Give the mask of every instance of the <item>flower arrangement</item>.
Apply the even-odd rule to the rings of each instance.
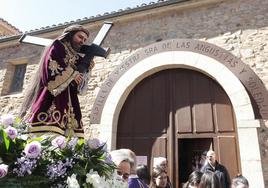
[[[26,129],[27,125],[23,123],[18,119],[11,115],[5,115],[1,117],[0,126],[0,183],[1,187],[59,187],[77,188],[81,187],[90,188],[109,188],[116,187],[120,188],[127,187],[127,184],[122,182],[115,174],[115,166],[111,159],[109,154],[106,149],[106,144],[95,138],[92,138],[87,140],[80,138],[67,138],[63,136],[48,136],[34,137],[23,133]]]

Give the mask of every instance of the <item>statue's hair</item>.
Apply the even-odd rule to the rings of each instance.
[[[50,46],[48,47],[46,47],[43,53],[39,62],[38,68],[34,76],[31,80],[29,85],[31,86],[26,90],[26,94],[24,98],[24,100],[21,106],[19,113],[19,117],[23,119],[27,112],[31,107],[33,103],[36,99],[40,88],[40,76],[42,73],[42,69],[43,63],[45,56],[45,55],[48,50]]]

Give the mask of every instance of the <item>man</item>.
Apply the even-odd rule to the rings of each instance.
[[[114,150],[110,152],[110,153],[112,160],[115,164],[117,168],[116,171],[117,171],[117,175],[121,178],[121,180],[127,183],[130,175],[131,169],[131,162],[128,156],[124,151],[120,150]]]
[[[117,175],[120,176],[123,181],[127,182],[130,174],[130,162],[126,159],[124,159],[124,160],[120,162],[117,166]]]
[[[78,94],[77,87],[81,84],[86,85],[84,76],[76,70],[81,62],[82,58],[79,53],[81,46],[85,43],[89,36],[89,31],[81,25],[72,25],[65,29],[62,35],[55,39],[53,43],[45,49],[39,64],[39,69],[36,75],[31,88],[25,98],[21,112],[21,117],[24,117],[28,110],[28,115],[24,118],[30,123],[29,132],[38,134],[53,133],[68,136],[72,136],[83,137],[83,128],[81,111],[77,94]],[[91,70],[95,64],[93,62],[88,69]]]
[[[130,169],[130,175],[128,181],[128,188],[148,188],[148,185],[142,180],[138,177],[136,172],[137,168],[137,162],[136,155],[132,150],[128,149],[120,149],[124,152],[125,152],[128,157],[129,157],[130,161],[131,168]]]
[[[217,160],[216,161],[216,156],[214,151],[211,150],[207,152],[206,158],[206,162],[204,166],[202,167],[201,171],[204,173],[208,171],[214,172],[217,176],[219,179],[222,186],[222,188],[230,188],[230,185],[231,183],[229,174],[227,170],[223,165],[219,164]]]
[[[154,167],[156,168],[157,167],[163,168],[162,169],[167,172],[168,169],[167,160],[165,157],[156,157],[155,159],[154,157],[153,166]]]
[[[124,181],[128,183],[128,188],[148,188],[148,187],[145,182],[144,182],[140,179],[138,177],[136,173],[136,163],[137,165],[136,157],[135,153],[132,150],[128,149],[119,149],[110,152],[112,159],[112,161],[116,164],[117,168],[117,173]]]

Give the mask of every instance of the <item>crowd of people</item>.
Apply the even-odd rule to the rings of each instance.
[[[118,175],[123,181],[128,182],[128,187],[131,188],[172,188],[171,183],[167,174],[167,162],[166,158],[162,157],[155,158],[154,163],[153,172],[152,170],[151,174],[149,168],[145,165],[138,165],[137,167],[137,161],[136,156],[134,152],[128,149],[117,149],[119,150],[114,150],[110,152],[113,162],[116,164],[117,168],[117,173]]]
[[[187,183],[186,182],[183,188],[221,188],[225,185],[222,185],[217,175],[214,173],[210,171],[204,172],[205,173],[198,171],[193,171],[189,176]],[[229,188],[249,188],[249,184],[247,179],[243,176],[241,175],[236,175],[238,176],[234,177]]]
[[[128,149],[119,149],[111,152],[111,156],[113,161],[117,167],[117,173],[121,180],[127,182],[129,188],[173,188],[172,184],[169,179],[167,172],[168,170],[168,165],[166,157],[160,157],[154,158],[152,171],[150,172],[149,168],[145,165],[137,165],[137,161],[136,156],[134,152]],[[215,152],[211,150],[211,151],[206,152],[204,162],[203,160],[203,165],[193,171],[189,176],[188,181],[184,183],[183,188],[249,188],[249,184],[246,178],[242,175],[238,175],[231,180],[227,169],[216,160]]]

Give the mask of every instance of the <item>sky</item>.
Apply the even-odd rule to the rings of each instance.
[[[0,0],[0,17],[18,29],[23,32],[38,29],[42,27],[51,26],[54,24],[57,25],[60,23],[74,21],[78,19],[82,19],[85,17],[95,16],[98,14],[102,15],[106,12],[118,11],[120,9],[124,9],[128,7],[133,8],[144,3],[148,4],[151,2],[157,2],[157,0]]]

